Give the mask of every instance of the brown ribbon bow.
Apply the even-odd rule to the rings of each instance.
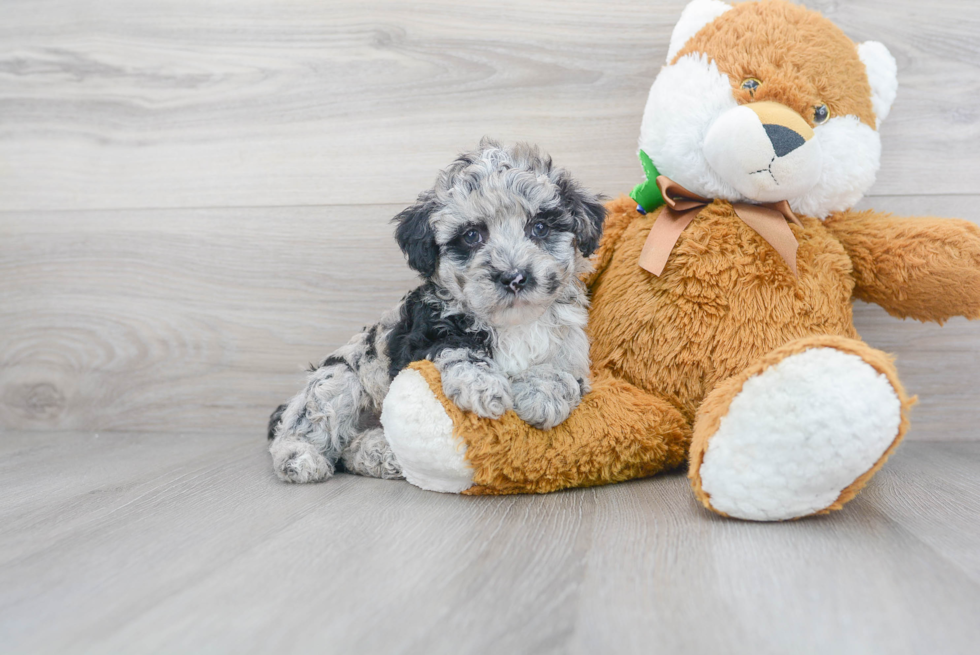
[[[713,201],[695,194],[664,176],[658,176],[656,181],[666,204],[654,223],[639,258],[639,266],[657,276],[662,273],[669,255],[683,230],[688,226],[702,209]],[[803,225],[790,208],[786,200],[780,202],[757,205],[745,203],[733,203],[733,208],[737,216],[767,241],[797,275],[796,258],[798,243],[786,220],[801,226]]]

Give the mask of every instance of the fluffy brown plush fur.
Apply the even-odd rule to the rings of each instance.
[[[929,217],[902,218],[869,210],[864,212],[844,212],[833,215],[825,221],[825,226],[842,244],[853,266],[856,298],[880,305],[892,316],[942,323],[954,316],[961,315],[971,318],[980,318],[980,251],[976,248],[980,238],[980,227],[967,221]]]
[[[756,232],[735,215],[730,204],[719,200],[704,209],[683,233],[671,253],[670,264],[658,278],[635,264],[648,234],[660,211],[639,216],[631,199],[623,198],[609,204],[609,223],[626,223],[617,240],[611,231],[600,247],[598,270],[591,283],[592,297],[590,328],[594,369],[609,371],[643,390],[661,394],[691,422],[704,397],[721,381],[745,369],[759,357],[788,342],[817,333],[858,338],[851,321],[852,268],[844,248],[817,219],[802,217],[805,229],[791,226],[800,245],[797,254],[798,280],[775,251]]]
[[[720,20],[707,25],[680,50],[673,61],[692,52],[706,53],[731,78],[734,94],[740,103],[769,100],[786,105],[808,120],[812,120],[814,106],[825,102],[833,115],[854,115],[874,130],[876,123],[871,101],[871,90],[861,62],[855,55],[853,42],[837,29],[828,29],[830,23],[819,14],[781,0],[737,4]],[[767,81],[754,94],[738,87],[748,77]]]
[[[594,378],[592,392],[584,397],[580,406],[565,422],[548,431],[537,430],[524,423],[511,411],[498,420],[483,419],[471,413],[462,412],[442,393],[439,374],[431,362],[423,361],[410,365],[423,375],[453,421],[457,434],[474,436],[468,442],[467,458],[474,468],[474,486],[463,493],[475,495],[544,492],[575,486],[593,486],[647,476],[679,466],[685,461],[691,434],[690,426],[677,410],[668,403],[607,374]]]
[[[801,215],[802,226],[789,226],[799,243],[796,277],[776,251],[736,215],[730,203],[718,199],[702,209],[680,236],[661,275],[655,276],[638,266],[639,255],[661,210],[638,214],[635,201],[624,196],[609,203],[604,235],[588,283],[591,293],[590,331],[594,389],[565,423],[546,433],[531,429],[509,413],[499,422],[482,420],[460,412],[442,396],[436,372],[426,363],[416,364],[453,421],[456,435],[465,443],[475,485],[467,493],[537,492],[618,481],[673,468],[690,456],[690,477],[696,496],[712,510],[711,499],[702,487],[700,469],[707,445],[747,381],[788,358],[812,348],[833,349],[860,358],[892,386],[900,408],[895,436],[878,460],[841,491],[835,502],[816,513],[838,509],[858,492],[892,452],[908,428],[908,411],[914,401],[903,390],[890,356],[862,343],[853,325],[851,303],[856,298],[876,303],[895,316],[942,322],[955,315],[980,318],[980,229],[968,222],[930,218],[899,218],[875,212],[838,211],[824,220]],[[868,80],[854,44],[825,19],[787,2],[765,2],[740,4],[700,30],[676,56],[696,51],[708,54],[730,78],[737,101],[771,100],[784,104],[812,122],[814,106],[826,101],[833,116],[852,115],[874,130],[876,123]],[[753,95],[738,88],[743,79],[766,79]]]
[[[591,327],[594,389],[565,423],[548,432],[532,429],[510,412],[497,422],[462,412],[441,394],[437,371],[426,361],[411,365],[425,376],[467,445],[467,458],[474,468],[474,485],[465,494],[490,494],[551,491],[562,488],[603,484],[652,474],[682,465],[690,448],[692,484],[700,501],[711,507],[697,474],[706,444],[743,382],[793,353],[813,347],[832,347],[861,357],[890,380],[902,404],[902,422],[890,449],[824,512],[839,508],[859,491],[893,451],[908,428],[908,410],[914,401],[906,396],[889,356],[861,342],[852,324],[851,299],[857,297],[878,302],[892,313],[939,322],[955,314],[980,317],[980,230],[969,222],[934,219],[899,219],[871,212],[846,212],[822,221],[803,216],[804,228],[791,227],[799,242],[797,280],[770,246],[734,214],[729,203],[717,201],[705,209],[680,237],[664,275],[655,278],[635,264],[657,213],[638,215],[633,200],[623,197],[609,203],[606,230],[589,283],[592,293]]]

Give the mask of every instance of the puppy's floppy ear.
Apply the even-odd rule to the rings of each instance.
[[[601,203],[602,197],[582,189],[564,170],[559,170],[556,182],[563,207],[574,219],[574,229],[579,249],[584,257],[589,257],[598,247],[606,214],[606,209]]]
[[[397,223],[395,234],[396,241],[401,249],[407,256],[409,266],[427,278],[431,277],[435,273],[437,264],[439,251],[433,231],[429,222],[430,215],[438,208],[429,191],[420,195],[417,203],[407,208],[395,216],[391,221]]]

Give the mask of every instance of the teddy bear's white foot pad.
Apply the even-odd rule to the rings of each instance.
[[[809,515],[831,506],[845,489],[873,466],[898,436],[901,419],[901,402],[889,380],[858,356],[827,347],[815,347],[790,356],[746,381],[738,394],[733,397],[716,433],[709,440],[700,470],[702,488],[710,497],[711,506],[733,517],[763,521],[788,519]]]
[[[408,481],[421,489],[449,493],[459,493],[473,485],[473,473],[465,457],[466,446],[453,435],[453,422],[421,374],[414,369],[404,369],[392,382],[383,404],[381,419],[385,435]]]

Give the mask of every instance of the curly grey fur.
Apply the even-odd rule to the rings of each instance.
[[[397,311],[388,311],[375,326],[360,333],[326,359],[323,364],[311,372],[305,388],[287,403],[274,430],[270,450],[277,475],[287,482],[312,482],[324,480],[335,472],[336,464],[343,454],[345,461],[356,462],[353,472],[381,470],[387,473],[383,477],[399,477],[401,472],[391,453],[377,453],[376,439],[359,439],[368,432],[376,432],[382,403],[390,382],[388,375],[388,359],[383,346],[385,337],[398,320]],[[362,455],[357,452],[359,446],[368,446],[371,452]]]
[[[400,304],[313,369],[303,391],[274,413],[270,421],[271,454],[277,475],[289,482],[320,481],[332,475],[339,464],[351,472],[385,478],[401,477],[401,470],[379,427],[380,410],[391,380],[408,362],[428,358],[440,369],[445,395],[463,409],[494,419],[511,409],[532,425],[546,429],[563,422],[589,388],[589,344],[585,332],[589,297],[579,278],[591,268],[587,258],[597,246],[605,213],[597,197],[581,189],[564,170],[553,167],[551,159],[525,143],[507,149],[486,139],[475,152],[463,154],[440,174],[434,187],[396,217],[396,237],[409,262],[424,278],[423,284],[405,296]]]
[[[558,369],[550,365],[533,366],[511,380],[514,397],[515,412],[528,423],[541,429],[548,429],[563,422],[580,402],[582,391],[582,383],[567,371]]]
[[[472,411],[480,416],[496,419],[514,407],[513,394],[509,379],[490,358],[477,355],[465,349],[445,349],[433,361],[441,375],[444,394],[463,410]]]
[[[357,433],[342,452],[341,461],[345,469],[349,472],[360,475],[385,479],[399,479],[403,477],[401,468],[398,464],[385,438],[382,427],[377,427]]]

